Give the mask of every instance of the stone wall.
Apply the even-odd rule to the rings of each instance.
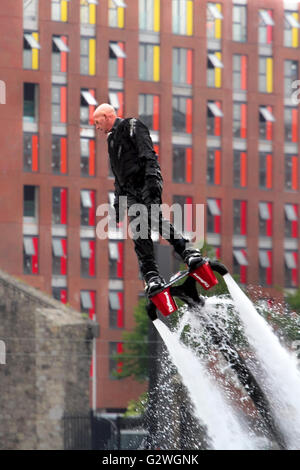
[[[0,340],[5,341],[6,353],[6,364],[0,364],[0,449],[63,449],[64,415],[74,415],[89,414],[89,375],[91,355],[91,342],[88,338],[88,324],[81,314],[33,288],[0,271]]]

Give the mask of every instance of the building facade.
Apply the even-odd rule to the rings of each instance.
[[[205,229],[207,242],[215,248],[216,254],[245,285],[257,285],[264,288],[267,296],[276,295],[277,286],[292,290],[298,287],[299,243],[299,110],[298,97],[300,21],[298,3],[279,0],[226,0],[215,2],[200,0],[15,0],[10,6],[0,5],[1,36],[0,73],[1,86],[0,125],[1,145],[0,264],[1,268],[96,319],[100,325],[100,336],[91,372],[97,380],[95,407],[101,410],[114,410],[126,407],[128,400],[137,397],[144,388],[131,380],[115,380],[112,371],[123,366],[114,362],[114,353],[122,351],[122,331],[134,327],[132,312],[142,288],[132,240],[123,240],[121,228],[102,241],[97,235],[96,228],[99,221],[96,210],[99,205],[112,202],[114,186],[107,156],[106,141],[95,132],[91,116],[97,104],[108,101],[117,109],[119,116],[139,116],[149,127],[164,177],[164,203],[186,205],[187,230],[192,229],[194,204],[205,204]]]

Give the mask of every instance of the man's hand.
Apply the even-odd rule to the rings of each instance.
[[[146,179],[145,184],[142,190],[142,197],[145,203],[148,204],[154,203],[155,204],[161,204],[162,200],[161,198],[162,192],[162,186],[163,188],[162,182],[160,179],[154,176],[147,176]]]

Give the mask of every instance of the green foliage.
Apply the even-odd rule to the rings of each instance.
[[[149,393],[145,392],[136,400],[131,400],[129,401],[127,409],[124,415],[123,414],[124,417],[137,416],[143,415],[146,409],[148,401],[148,394]]]
[[[146,310],[146,305],[147,301],[146,298],[141,298],[134,310],[135,328],[131,331],[127,331],[123,332],[123,353],[115,355],[114,359],[118,362],[122,362],[122,368],[121,372],[114,371],[113,375],[119,379],[132,376],[139,382],[143,382],[148,379],[149,347],[148,339],[149,323],[149,319]]]
[[[296,313],[300,314],[300,288],[299,288],[294,292],[296,293],[291,293],[287,294],[285,299],[287,303],[293,311],[298,312]]]

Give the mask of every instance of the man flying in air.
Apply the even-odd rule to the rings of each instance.
[[[165,283],[164,279],[160,276],[154,253],[154,248],[151,236],[151,222],[157,225],[160,233],[173,247],[190,269],[200,262],[202,258],[200,251],[196,249],[189,249],[187,240],[178,233],[170,222],[163,218],[161,211],[163,181],[159,164],[148,129],[139,119],[133,118],[122,119],[118,117],[115,110],[110,104],[102,103],[95,111],[93,116],[96,129],[107,136],[108,150],[112,172],[115,177],[115,194],[114,205],[117,223],[122,221],[125,214],[120,204],[120,196],[126,196],[128,209],[134,204],[144,204],[146,211],[148,234],[146,238],[139,236],[133,238],[134,244],[142,275],[146,284],[146,291],[148,295],[163,287]],[[153,211],[151,215],[151,207],[154,203],[160,209],[156,212],[158,220],[153,220]],[[134,221],[138,215],[129,216],[130,222]]]

